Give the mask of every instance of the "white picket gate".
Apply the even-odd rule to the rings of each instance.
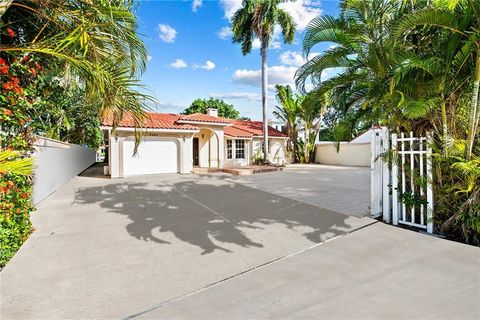
[[[412,132],[407,136],[402,132],[399,137],[396,133],[390,134],[386,128],[377,128],[373,130],[371,145],[372,150],[371,173],[371,216],[377,218],[382,216],[384,221],[396,225],[401,224],[423,229],[430,233],[433,233],[433,209],[432,174],[431,159],[432,153],[430,141],[431,137],[414,137]]]

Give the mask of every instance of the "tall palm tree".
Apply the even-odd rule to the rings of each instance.
[[[275,109],[272,114],[278,119],[284,122],[286,127],[286,133],[288,136],[287,151],[292,153],[292,154],[296,163],[299,159],[298,154],[298,119],[300,111],[300,106],[303,98],[294,94],[290,86],[276,85],[276,99],[279,104],[275,106]]]
[[[242,54],[245,55],[251,52],[255,38],[259,39],[261,44],[261,49],[262,65],[261,69],[262,75],[262,97],[263,119],[264,145],[264,160],[266,163],[269,159],[268,154],[268,134],[267,111],[267,87],[268,81],[267,52],[273,36],[275,26],[280,25],[284,43],[292,43],[295,36],[295,24],[292,17],[284,10],[279,8],[279,4],[287,0],[243,0],[241,8],[235,12],[232,21],[233,43],[241,43]]]

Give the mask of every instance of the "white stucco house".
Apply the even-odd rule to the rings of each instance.
[[[261,121],[232,120],[219,117],[216,109],[209,109],[207,114],[195,114],[187,115],[160,113],[148,113],[144,126],[144,136],[138,148],[137,155],[133,155],[135,143],[133,118],[127,114],[123,118],[114,131],[112,120],[107,118],[103,120],[101,128],[105,134],[108,146],[108,171],[112,178],[136,175],[166,173],[191,173],[194,167],[209,168],[220,168],[247,166],[252,164],[255,157],[260,157],[262,153],[263,125]],[[278,164],[284,164],[286,154],[285,147],[287,136],[274,128],[269,127],[269,152],[270,162]]]

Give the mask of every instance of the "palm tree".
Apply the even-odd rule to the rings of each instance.
[[[6,150],[0,150],[0,178],[4,174],[8,172],[14,174],[27,176],[31,175],[33,167],[33,162],[32,158],[22,157],[21,153],[16,151]]]
[[[471,159],[475,141],[477,135],[480,122],[480,32],[480,2],[473,0],[451,2],[450,6],[439,3],[437,7],[430,7],[405,17],[400,22],[396,32],[397,38],[407,38],[410,32],[420,26],[442,29],[452,33],[443,53],[445,59],[440,63],[433,65],[434,69],[444,75],[444,82],[440,87],[442,112],[444,143],[447,139],[448,132],[445,100],[449,97],[446,93],[456,91],[469,82],[470,77],[473,81],[473,86],[468,114],[468,128],[467,145],[465,154],[467,161]],[[453,81],[462,76],[462,72],[466,80],[460,81],[461,85],[453,90],[448,87],[453,85]],[[426,65],[424,61],[421,65]]]
[[[286,132],[289,138],[287,145],[287,151],[293,154],[293,156],[296,163],[299,159],[298,154],[298,119],[300,111],[300,106],[303,98],[294,94],[290,86],[276,85],[276,99],[279,104],[275,106],[275,109],[272,114],[278,119],[285,123],[286,128]]]
[[[299,68],[296,74],[296,85],[300,91],[306,92],[305,87],[308,79],[315,86],[310,95],[316,95],[319,100],[328,91],[335,91],[335,95],[341,95],[347,93],[348,98],[345,104],[348,108],[361,109],[371,109],[375,107],[385,94],[389,92],[388,79],[393,61],[394,39],[388,29],[398,11],[399,1],[372,0],[368,1],[349,1],[345,0],[340,3],[342,10],[339,18],[327,15],[320,16],[312,20],[307,27],[303,43],[304,56],[308,57],[313,48],[322,43],[335,44],[323,53],[312,58]],[[326,69],[339,69],[338,74],[322,82],[322,75]]]
[[[14,29],[16,33],[22,35],[14,40],[1,42],[0,51],[4,54],[21,54],[25,56],[32,54],[43,56],[46,62],[67,78],[78,78],[84,86],[87,100],[86,107],[99,107],[99,114],[112,113],[116,124],[125,112],[133,113],[137,128],[143,124],[143,112],[153,100],[139,83],[138,77],[145,69],[147,58],[147,52],[143,42],[137,34],[137,19],[133,11],[134,0],[101,0],[84,2],[79,0],[69,1],[10,0],[1,2],[0,12],[3,26]]]
[[[262,65],[261,69],[262,73],[262,97],[263,119],[264,145],[264,161],[268,162],[268,135],[267,112],[267,82],[268,84],[267,54],[268,48],[273,36],[275,26],[280,25],[284,43],[292,43],[295,35],[295,24],[292,17],[284,10],[279,8],[279,4],[287,1],[283,0],[243,0],[242,7],[235,12],[232,21],[233,43],[241,43],[242,54],[245,55],[251,52],[255,38],[259,39],[261,44],[261,49]]]
[[[302,126],[305,132],[305,139],[302,146],[302,158],[305,163],[313,161],[312,157],[315,149],[315,140],[318,134],[320,126],[321,117],[324,110],[325,100],[325,95],[319,99],[314,95],[306,95],[299,107],[299,119]]]

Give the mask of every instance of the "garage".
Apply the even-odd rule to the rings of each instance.
[[[122,147],[123,169],[123,176],[139,175],[146,174],[173,173],[179,173],[179,151],[177,139],[154,138],[156,137],[145,138],[139,146],[137,154],[133,156],[135,141],[133,137],[129,137],[123,141]]]

